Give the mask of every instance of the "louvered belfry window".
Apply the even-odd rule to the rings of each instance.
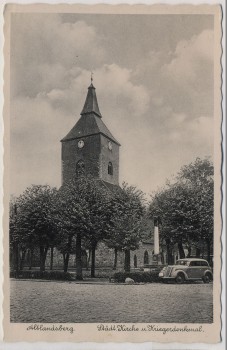
[[[83,160],[79,160],[76,165],[76,174],[77,176],[81,176],[81,175],[85,174],[85,165]]]
[[[113,166],[111,162],[109,162],[108,165],[108,173],[109,175],[113,175]]]

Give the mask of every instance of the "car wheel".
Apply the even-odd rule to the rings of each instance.
[[[183,284],[185,281],[185,276],[181,273],[182,274],[178,274],[175,279],[176,283],[181,284]]]
[[[211,276],[208,274],[206,274],[203,278],[203,282],[205,283],[209,283],[211,280]]]

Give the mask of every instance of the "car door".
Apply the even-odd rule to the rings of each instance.
[[[201,273],[201,269],[200,262],[198,261],[191,261],[187,270],[188,279],[189,278],[193,279],[200,278]]]
[[[205,261],[201,261],[201,277],[203,277],[205,273],[206,270],[209,269],[209,266],[207,262]]]

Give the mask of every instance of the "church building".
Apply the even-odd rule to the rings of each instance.
[[[73,179],[79,176],[83,173],[87,175],[89,174],[103,182],[110,190],[119,185],[119,156],[120,144],[104,123],[102,115],[99,108],[96,94],[96,90],[93,84],[93,79],[91,79],[91,83],[89,87],[83,108],[79,119],[75,125],[61,141],[62,145],[62,185],[68,181]],[[138,268],[153,262],[152,261],[153,252],[153,240],[151,236],[150,239],[140,243],[140,248],[135,251],[131,251],[131,267]],[[99,242],[96,252],[96,267],[113,267],[114,259],[114,250],[107,247],[103,242]],[[124,264],[124,252],[118,252],[118,259],[117,268],[123,268]],[[83,251],[84,267],[89,261],[89,252]],[[71,257],[70,266],[74,265],[75,258]],[[153,227],[151,227],[151,235],[152,235]]]
[[[119,182],[119,161],[120,143],[113,135],[104,123],[102,115],[99,108],[95,89],[92,78],[90,84],[80,118],[66,136],[61,140],[62,148],[61,156],[62,166],[62,185],[73,179],[77,178],[82,174],[91,175],[107,188],[111,191],[115,190],[120,187]],[[166,247],[161,245],[159,241],[158,225],[151,221],[149,221],[144,233],[144,240],[140,241],[138,249],[130,252],[131,269],[144,269],[148,265],[155,265],[158,263],[167,264],[167,252]],[[99,242],[96,249],[96,263],[95,261],[96,268],[105,268],[109,269],[114,267],[115,257],[114,249],[108,248],[104,242]],[[62,268],[63,264],[63,259],[62,254],[59,254],[55,247],[53,259],[53,266],[57,268]],[[83,249],[82,254],[82,259],[83,267],[90,268],[90,253],[88,249]],[[118,252],[117,257],[117,269],[124,269],[124,252]],[[69,262],[69,267],[74,269],[76,262],[75,255],[71,254]],[[173,248],[173,256],[174,262],[178,257],[177,247]],[[50,254],[48,251],[47,258],[47,267],[50,263]]]

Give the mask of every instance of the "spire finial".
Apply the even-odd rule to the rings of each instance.
[[[91,85],[93,81],[93,74],[94,74],[91,70]]]

